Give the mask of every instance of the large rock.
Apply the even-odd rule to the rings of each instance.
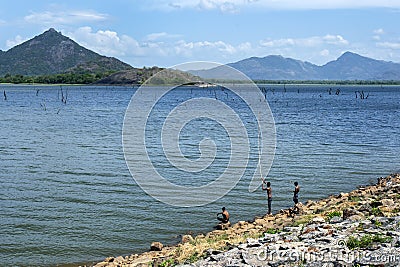
[[[152,242],[150,248],[151,251],[161,251],[163,247],[163,244],[160,242]]]
[[[345,220],[354,215],[359,215],[359,211],[358,213],[357,211],[353,209],[347,208],[348,209],[344,209],[343,212],[343,219]]]
[[[321,224],[326,222],[324,218],[319,216],[315,217],[312,219],[313,224],[314,223]]]
[[[182,244],[187,243],[195,241],[194,240],[192,236],[190,235],[183,235],[182,238],[181,243],[184,243]]]
[[[389,207],[390,208],[394,207],[395,204],[393,200],[391,199],[382,199],[381,201],[383,206]]]

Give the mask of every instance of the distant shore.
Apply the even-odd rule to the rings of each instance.
[[[173,246],[164,246],[158,242],[151,244],[151,251],[140,254],[133,254],[128,256],[110,257],[92,266],[98,267],[135,266],[225,266],[239,264],[243,266],[277,266],[283,264],[287,266],[285,261],[279,263],[279,258],[264,259],[259,255],[259,250],[278,247],[294,253],[310,253],[319,256],[319,261],[312,264],[337,264],[342,263],[343,259],[331,258],[321,260],[321,253],[334,247],[335,251],[349,255],[349,253],[358,253],[350,264],[359,264],[359,266],[368,266],[374,263],[371,259],[359,256],[374,253],[379,256],[385,254],[395,255],[390,260],[397,260],[396,255],[400,255],[400,178],[400,174],[393,174],[384,178],[380,177],[375,185],[361,187],[348,193],[340,193],[315,202],[309,201],[298,205],[299,211],[294,214],[292,209],[281,210],[278,214],[254,219],[250,221],[240,221],[224,230],[215,230],[204,235],[193,236],[184,235],[180,244]],[[400,256],[396,265],[383,265],[388,266],[398,266],[400,262]],[[325,243],[333,241],[334,245]]]
[[[366,85],[375,86],[400,86],[400,81],[369,81],[347,80],[331,80],[327,81],[315,80],[254,80],[253,82],[256,84],[281,85],[325,85],[330,86],[328,85],[336,86],[355,85],[368,86]],[[109,83],[111,84],[103,83],[62,83],[25,83],[0,83],[0,85],[15,86],[77,86],[102,86],[100,87],[109,86],[140,86],[143,84],[137,83],[138,84],[130,83]],[[204,81],[213,84],[248,84],[248,81],[232,80],[205,79],[204,79]],[[162,84],[159,86],[165,86],[172,85],[174,84]]]

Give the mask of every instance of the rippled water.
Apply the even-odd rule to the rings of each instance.
[[[157,201],[142,191],[132,178],[124,159],[121,137],[124,114],[135,89],[125,87],[62,87],[62,93],[59,87],[17,86],[1,86],[7,92],[7,101],[0,99],[0,183],[0,254],[3,265],[41,266],[100,260],[111,255],[122,255],[146,250],[152,241],[160,241],[167,244],[176,242],[180,234],[210,231],[215,224],[215,214],[224,205],[230,211],[233,221],[247,220],[266,212],[266,198],[261,190],[249,194],[248,187],[252,173],[248,172],[230,193],[216,202],[203,207],[187,208],[172,207]],[[269,177],[273,187],[273,212],[291,206],[292,181],[299,181],[301,186],[300,201],[322,198],[328,195],[351,190],[362,184],[367,184],[379,177],[400,170],[400,87],[320,86],[266,86],[268,101],[274,116],[277,134],[276,154]],[[198,144],[205,132],[223,149],[227,149],[225,139],[217,139],[225,134],[222,128],[214,127],[212,120],[200,120],[184,128],[182,138],[184,154],[189,157],[198,158]],[[223,98],[223,94],[212,89],[186,88],[170,99],[178,101],[196,96]],[[175,177],[167,166],[162,170],[178,183],[204,184],[213,179],[213,171],[200,175]],[[152,151],[154,160],[163,160],[156,145]],[[214,167],[223,167],[226,159],[217,157]],[[364,91],[367,99],[355,98],[355,91]],[[61,103],[61,95],[67,96],[67,104]],[[167,101],[160,107],[169,108],[172,102]],[[156,119],[149,129],[157,130]],[[236,101],[237,109],[241,110],[241,104]],[[337,88],[341,90],[339,95],[334,94]],[[255,159],[250,159],[250,164],[256,164]],[[327,93],[332,87],[332,94]]]

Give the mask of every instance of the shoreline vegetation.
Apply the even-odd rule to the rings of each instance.
[[[396,173],[383,178],[379,178],[376,184],[368,186],[361,186],[357,189],[350,192],[333,195],[315,202],[310,200],[298,204],[299,211],[295,214],[293,208],[282,210],[274,215],[268,215],[248,221],[240,221],[227,227],[196,236],[184,235],[180,243],[172,246],[164,246],[158,242],[153,242],[150,246],[150,251],[126,256],[108,257],[103,261],[90,266],[100,267],[135,266],[159,266],[163,267],[172,266],[282,266],[399,266],[400,262],[400,174]]]
[[[213,84],[248,84],[249,80],[205,79],[180,72],[176,72],[171,76],[151,78],[154,74],[164,70],[161,68],[153,67],[120,72],[111,71],[94,73],[69,73],[31,76],[5,74],[7,75],[0,77],[0,84],[23,85],[34,85],[38,86],[43,85],[81,85],[104,86],[139,86],[144,84],[150,79],[152,85],[162,86],[163,85],[172,85],[183,84],[198,81]],[[379,85],[400,85],[400,80],[252,80],[256,84],[285,85]]]
[[[339,81],[341,80],[333,81],[301,81],[303,80],[295,81],[266,80],[264,81],[252,81],[258,85],[279,85],[283,86],[290,85],[316,85],[339,86],[382,86],[400,86],[400,81],[345,81],[347,80]],[[176,86],[177,83],[162,82],[158,84],[128,83],[120,83],[116,84],[110,83],[82,83],[78,82],[74,83],[73,82],[69,83],[57,82],[52,83],[40,82],[20,82],[16,83],[10,82],[4,82],[0,77],[0,85],[17,86],[19,85],[24,86],[89,86],[97,86],[101,87],[114,86],[129,87],[150,86]],[[205,80],[204,83],[212,84],[229,85],[245,85],[250,83],[247,81],[231,81]],[[191,84],[185,83],[181,83],[184,85],[191,86]]]

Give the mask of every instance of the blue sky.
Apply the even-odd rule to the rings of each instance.
[[[282,55],[322,65],[337,58],[346,50],[377,59],[400,62],[400,0],[304,0],[300,1],[288,0],[125,0],[102,1],[98,0],[34,1],[15,0],[2,2],[0,13],[0,49],[4,51],[52,27],[84,46],[104,55],[116,57],[136,67],[156,65],[166,67],[190,61],[212,61],[222,63],[234,62],[252,56]]]

